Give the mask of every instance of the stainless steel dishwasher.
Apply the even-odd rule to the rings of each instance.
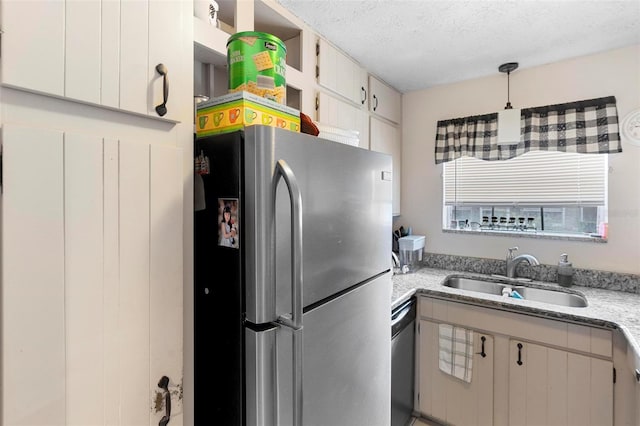
[[[413,409],[415,372],[414,364],[415,352],[415,332],[416,302],[414,297],[392,310],[391,317],[391,345],[392,355],[391,384],[391,426],[403,426],[407,425],[412,416]]]

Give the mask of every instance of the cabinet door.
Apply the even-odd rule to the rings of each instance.
[[[12,425],[59,424],[93,425],[106,423],[116,425],[157,424],[164,414],[162,391],[156,385],[163,375],[169,376],[171,390],[178,393],[182,378],[182,268],[182,175],[180,150],[166,146],[153,146],[141,140],[125,142],[106,140],[99,136],[25,127],[8,124],[2,128],[4,175],[2,202],[2,249],[4,264],[2,271],[2,388],[12,390],[2,394],[2,424]],[[172,424],[182,424],[181,400],[173,400]]]
[[[106,1],[94,0],[72,1],[11,1],[3,3],[2,20],[3,37],[2,83],[11,86],[151,116],[158,117],[155,107],[163,102],[163,78],[155,69],[160,62],[167,67],[172,84],[165,118],[179,121],[191,116],[192,100],[191,70],[192,56],[190,48],[192,43],[190,28],[184,23],[191,23],[189,1]]]
[[[393,200],[392,211],[394,216],[400,214],[401,200],[401,147],[400,132],[397,127],[374,117],[370,117],[370,128],[369,137],[371,150],[388,154],[392,156],[392,177],[393,183],[392,188]]]
[[[473,337],[474,343],[474,354],[472,368],[472,381],[468,383],[441,371],[439,367],[439,324],[431,321],[421,320],[419,335],[419,409],[421,413],[453,425],[489,425],[493,423],[493,378],[494,340],[492,336],[474,331]]]
[[[179,121],[191,119],[193,112],[193,74],[192,70],[193,58],[193,39],[191,27],[184,25],[192,22],[192,2],[184,1],[159,1],[151,0],[148,7],[149,21],[148,35],[149,39],[148,52],[148,61],[146,67],[146,77],[144,88],[150,92],[145,98],[147,102],[145,112],[149,115],[155,117],[159,116],[155,109],[159,105],[163,103],[163,89],[164,79],[155,68],[159,64],[163,64],[167,68],[170,87],[167,105],[167,113],[163,118]]]
[[[317,121],[323,124],[334,127],[347,130],[355,130],[359,132],[359,147],[369,149],[369,130],[367,113],[352,104],[339,99],[322,92],[318,93],[318,102]]]
[[[82,1],[65,1],[65,71],[64,75],[65,97],[76,99],[97,104],[101,103],[101,31],[102,13],[100,0],[86,0]]]
[[[367,80],[366,71],[350,58],[332,46],[323,39],[319,39],[318,44],[319,48],[318,57],[318,84],[341,95],[357,105],[362,107],[366,103],[367,95]]]
[[[400,123],[401,117],[401,94],[373,76],[369,76],[369,92],[370,90],[369,107],[370,111],[395,123]]]
[[[64,76],[65,68],[64,59],[65,37],[64,31],[65,5],[63,1],[57,1],[38,0],[38,1],[2,1],[1,25],[2,31],[2,83],[7,85],[59,96],[64,96]]]
[[[604,426],[613,424],[613,363],[609,361],[511,339],[509,362],[509,425],[583,425]]]

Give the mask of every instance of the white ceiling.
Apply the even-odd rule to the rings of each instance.
[[[472,1],[436,0],[277,0],[315,30],[352,57],[371,73],[381,78],[399,90],[405,92],[499,73],[498,65],[508,62],[519,62],[521,69],[554,62],[561,60],[640,43],[640,0],[624,0],[620,1],[600,0],[583,1],[571,0],[478,0]]]

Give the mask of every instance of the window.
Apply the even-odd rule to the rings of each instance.
[[[444,201],[443,228],[482,231],[532,233],[543,235],[598,236],[607,221],[607,155],[580,154],[551,151],[532,151],[507,161],[483,161],[476,158],[465,156],[444,164]]]

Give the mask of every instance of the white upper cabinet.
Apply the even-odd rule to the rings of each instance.
[[[359,135],[359,148],[369,149],[369,123],[367,111],[359,108],[355,105],[340,98],[319,91],[318,96],[316,120],[323,124],[341,129],[358,131]]]
[[[402,146],[400,130],[399,128],[375,117],[370,117],[370,126],[369,141],[371,150],[388,154],[392,156],[392,194],[393,198],[392,205],[392,214],[396,216],[401,214],[401,170]]]
[[[148,0],[119,2],[94,0],[72,1],[50,1],[39,0],[30,2],[12,1],[3,3],[2,20],[3,37],[2,79],[3,85],[154,117],[162,117],[155,108],[164,102],[165,89],[163,76],[156,71],[156,65],[163,63],[173,84],[166,105],[167,111],[163,118],[176,121],[184,112],[174,107],[175,93],[185,90],[191,91],[191,87],[182,87],[185,80],[186,61],[193,61],[190,49],[191,35],[185,34],[184,16],[192,11],[190,3],[183,1],[154,1]]]
[[[3,84],[30,89],[37,92],[42,92],[62,96],[64,95],[64,77],[65,67],[64,52],[65,48],[64,41],[65,3],[58,1],[4,1],[2,5],[1,24],[2,32],[2,78]]]
[[[350,58],[324,40],[318,38],[317,51],[317,81],[319,85],[336,93],[361,106],[365,104],[369,95],[367,87],[367,75],[366,71]]]
[[[395,123],[400,123],[402,114],[401,107],[401,94],[380,80],[372,76],[369,76],[369,89],[370,93],[369,100],[369,107],[370,111],[377,115],[387,119]]]

